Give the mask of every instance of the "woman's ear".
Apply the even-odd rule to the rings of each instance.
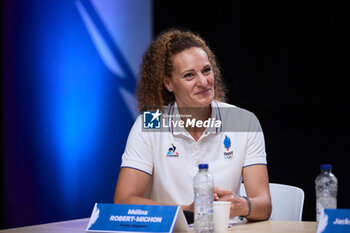
[[[173,92],[173,88],[172,83],[169,77],[165,77],[163,82],[164,84],[164,85],[169,92]]]

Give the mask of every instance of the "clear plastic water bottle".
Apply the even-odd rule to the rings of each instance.
[[[208,168],[208,164],[199,164],[199,171],[194,178],[194,233],[212,233],[214,228],[213,223],[213,210],[214,180],[213,176],[209,173]]]
[[[326,208],[329,209],[336,209],[337,207],[337,193],[338,183],[337,179],[333,173],[332,172],[332,165],[330,164],[322,164],[321,167],[321,172],[317,177],[315,181],[316,197],[316,218],[318,223],[321,212]]]

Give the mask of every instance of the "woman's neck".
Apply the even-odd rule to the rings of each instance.
[[[206,107],[178,107],[179,114],[180,114],[182,119],[185,120],[188,118],[191,119],[201,120],[203,121],[208,119],[211,115],[211,105],[210,105]]]

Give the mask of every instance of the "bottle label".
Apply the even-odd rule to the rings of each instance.
[[[319,221],[320,216],[324,209],[336,209],[337,207],[337,199],[332,197],[321,197],[317,199],[316,206],[316,219],[318,223]]]
[[[316,205],[316,221],[319,222],[320,216],[324,208],[323,207],[321,203],[319,202],[317,202]]]

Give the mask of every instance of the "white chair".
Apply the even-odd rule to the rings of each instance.
[[[297,187],[288,185],[273,183],[269,184],[272,204],[272,212],[269,220],[284,220],[301,221],[304,201],[304,191]],[[240,188],[240,196],[246,196],[246,193],[243,182]]]

